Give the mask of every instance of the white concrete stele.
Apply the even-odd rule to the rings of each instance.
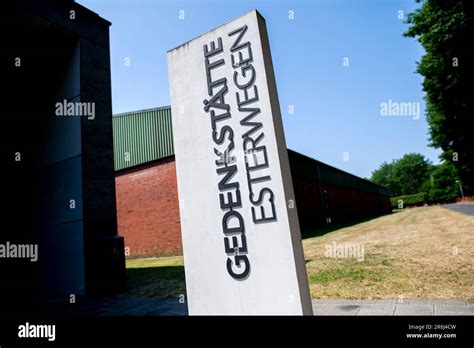
[[[193,315],[208,314],[267,314],[312,315],[312,310],[291,176],[265,21],[257,11],[253,10],[238,18],[190,41],[168,52],[168,65],[180,211],[189,313]]]

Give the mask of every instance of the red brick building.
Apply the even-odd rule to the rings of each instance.
[[[118,231],[125,239],[126,255],[131,258],[161,256],[182,255],[182,248],[177,183],[171,124],[171,111],[169,107],[164,107],[116,115],[113,119]],[[353,220],[387,213],[391,211],[388,191],[383,187],[288,149],[296,203],[302,234],[322,224]]]
[[[118,228],[125,240],[126,251],[133,257],[182,255],[182,249],[180,225],[179,207],[174,156],[171,156],[128,169],[117,172],[116,181]]]

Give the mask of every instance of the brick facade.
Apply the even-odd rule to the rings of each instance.
[[[165,158],[132,168],[116,172],[117,216],[119,234],[125,238],[125,246],[130,253],[129,258],[178,255],[182,255],[182,246],[175,162],[174,156]]]
[[[174,155],[165,158],[116,172],[117,216],[119,234],[125,238],[125,247],[129,247],[130,258],[182,255],[182,245],[175,161]],[[344,222],[389,213],[391,210],[388,196],[366,190],[368,185],[374,191],[377,187],[373,184],[289,150],[289,155],[296,204],[302,233],[310,232],[319,226],[327,223],[326,219],[330,218],[332,222]],[[328,178],[339,178],[340,184],[327,183]],[[318,179],[318,172],[326,177],[326,181]],[[352,187],[347,183],[350,178]]]

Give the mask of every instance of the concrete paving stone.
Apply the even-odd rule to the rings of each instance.
[[[411,299],[405,299],[401,302],[397,299],[361,300],[321,299],[316,299],[312,301],[314,315],[387,315],[474,315],[474,300]],[[59,314],[62,310],[67,310],[76,315],[132,316],[188,315],[187,304],[180,303],[173,299],[131,298],[117,298],[115,299],[92,299],[88,301],[82,301],[76,305],[65,308],[53,305],[52,309],[57,309]]]
[[[428,300],[429,302],[429,304],[431,304],[439,306],[446,306],[447,304],[447,300],[437,299],[432,299]]]
[[[413,315],[417,316],[422,315],[432,315],[434,314],[434,310],[433,305],[397,305],[395,311],[394,315]]]
[[[178,303],[173,299],[163,299],[141,298],[120,298],[104,302],[94,308],[89,307],[87,311],[90,313],[94,312],[98,315],[113,316],[136,316],[159,315],[185,315],[187,312],[187,305]]]
[[[345,304],[343,303],[347,300],[331,299],[315,299],[311,302],[321,305],[332,305]]]
[[[170,309],[166,311],[165,311],[163,315],[171,315],[175,316],[180,315],[187,315],[187,310],[180,310]]]
[[[312,300],[314,315],[436,315],[474,315],[474,300],[452,300],[430,299],[405,299],[401,302],[397,299],[361,300],[321,299]],[[123,298],[105,300],[101,299],[92,299],[67,308],[72,314],[83,315],[130,316],[188,315],[187,305],[178,302],[174,299]],[[60,307],[57,312],[62,311]]]
[[[410,299],[410,305],[422,306],[429,305],[431,304],[428,299]]]
[[[447,302],[447,306],[467,306],[467,302],[464,300],[448,300]]]
[[[474,315],[474,307],[468,306],[457,306],[453,305],[449,306],[434,306],[434,314],[437,315],[467,315],[471,316]]]
[[[473,316],[474,314],[469,312],[452,311],[450,312],[446,312],[435,314],[435,316]]]
[[[393,316],[396,308],[396,305],[377,305],[375,306],[362,306],[357,314],[358,316],[361,315],[378,315]]]
[[[355,315],[359,312],[360,308],[360,306],[328,306],[324,311],[324,315],[329,315],[340,316],[351,315],[351,316]]]
[[[315,308],[313,305],[313,315],[316,315],[314,316],[319,315],[319,316],[321,315],[325,315],[325,311],[321,308]]]
[[[186,315],[186,313],[182,313],[170,310],[168,311],[166,311],[159,315],[164,316],[181,316]]]
[[[384,306],[389,305],[397,305],[397,300],[391,299],[392,300],[380,299],[378,300],[376,300],[376,305],[380,305]]]
[[[145,315],[148,316],[162,316],[163,314],[163,310],[154,310],[149,312]]]
[[[474,315],[474,300],[454,300],[432,299],[404,299],[400,302],[396,299],[364,300],[336,300],[323,299],[319,300],[313,300],[313,309],[314,315],[408,315]]]
[[[179,303],[178,299],[168,298],[164,299],[150,298],[140,298],[127,296],[107,297],[77,297],[75,304],[69,304],[69,302],[65,302],[63,298],[56,298],[46,299],[38,303],[38,306],[43,306],[42,311],[47,312],[52,315],[57,315],[96,316],[107,316],[154,315],[161,315],[165,313],[169,315],[185,315],[188,313],[187,304]]]
[[[375,305],[377,301],[378,300],[347,300],[342,304],[347,305]]]

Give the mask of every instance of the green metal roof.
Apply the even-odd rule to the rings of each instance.
[[[171,117],[171,106],[142,110],[119,114],[113,116],[114,156],[115,169],[116,171],[136,166],[173,155],[174,151]],[[291,168],[294,176],[305,176],[315,179],[318,172],[322,182],[342,186],[351,187],[370,192],[377,192],[383,195],[389,195],[387,189],[371,182],[291,150],[288,151],[291,158]]]
[[[171,118],[171,108],[168,106],[157,108],[142,110],[119,114],[113,116],[114,162],[116,171],[139,165],[173,155],[174,151]]]

